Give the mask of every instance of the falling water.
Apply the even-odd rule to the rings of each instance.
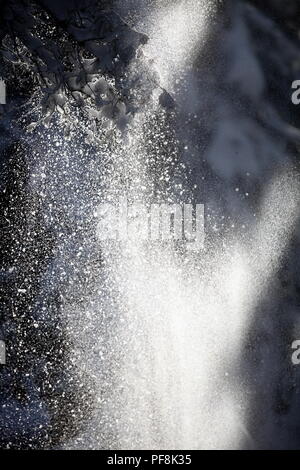
[[[63,0],[56,2],[4,2],[1,20],[2,43],[0,67],[7,88],[5,104],[0,104],[1,190],[3,232],[0,274],[1,307],[0,344],[4,340],[6,364],[0,367],[0,447],[7,448],[122,449],[228,449],[299,448],[299,369],[291,361],[291,343],[299,337],[300,268],[299,191],[299,131],[286,122],[294,120],[289,92],[292,79],[299,79],[300,67],[298,42],[282,28],[293,28],[288,11],[285,27],[274,22],[269,11],[253,7],[262,2],[235,0],[123,0],[82,2]],[[205,205],[205,246],[191,248],[191,240],[155,240],[141,236],[136,203],[148,209],[153,205]],[[126,198],[128,205],[127,223],[136,228],[127,239],[102,239],[99,227],[102,203],[116,206]]]
[[[23,175],[16,170],[25,199],[12,191],[7,226],[14,238],[8,276],[16,292],[11,317],[4,326],[10,338],[17,332],[16,375],[8,371],[1,379],[6,387],[0,417],[6,426],[3,441],[10,446],[32,446],[44,439],[46,445],[88,449],[214,449],[274,447],[286,444],[298,445],[297,437],[290,441],[296,424],[288,417],[274,415],[276,393],[290,389],[285,364],[277,341],[287,349],[290,312],[274,319],[284,302],[277,306],[276,281],[294,234],[300,200],[297,167],[288,144],[300,138],[299,132],[284,122],[267,90],[267,73],[257,51],[261,49],[281,80],[288,75],[288,63],[299,63],[298,49],[269,19],[245,2],[222,2],[215,0],[116,0],[113,7],[136,30],[148,35],[148,42],[140,46],[121,77],[107,78],[113,99],[119,96],[118,86],[124,93],[126,105],[118,101],[121,118],[115,127],[89,98],[78,107],[69,106],[70,115],[58,115],[30,124],[15,155],[24,157],[28,178],[23,188]],[[122,197],[131,204],[205,204],[205,248],[191,251],[184,241],[144,241],[138,234],[126,240],[100,240],[97,228],[100,203],[117,204]],[[22,114],[20,128],[29,124],[31,114],[40,115],[39,87],[31,98],[29,115]],[[287,400],[291,414],[298,410],[292,391]],[[264,44],[256,48],[252,28]],[[27,215],[24,224],[17,225],[19,213]],[[15,134],[2,145],[13,146]],[[19,403],[13,396],[29,396]],[[94,80],[104,81],[98,70]],[[123,25],[125,34],[136,34]],[[276,45],[269,55],[269,42]],[[26,205],[20,212],[20,198]],[[6,119],[13,121],[16,110]],[[37,49],[34,39],[28,46]]]
[[[65,445],[69,448],[153,448],[183,449],[255,447],[255,438],[247,429],[250,392],[238,366],[257,305],[268,290],[273,274],[277,270],[297,215],[296,181],[293,172],[279,172],[262,197],[261,212],[254,215],[246,227],[237,231],[221,232],[214,237],[207,237],[205,248],[199,252],[191,252],[172,243],[146,243],[136,238],[122,243],[95,241],[96,233],[90,233],[90,239],[85,239],[77,254],[81,268],[97,249],[100,258],[87,268],[94,288],[78,294],[77,299],[67,295],[64,301],[64,316],[73,347],[73,360],[80,372],[91,377],[95,397],[92,415],[78,436]],[[130,202],[187,202],[199,196],[190,194],[188,170],[180,161],[180,145],[158,103],[158,95],[153,93],[152,98],[136,116],[123,136],[114,139],[113,149],[106,144],[107,134],[103,136],[99,155],[109,155],[109,170],[105,170],[101,181],[97,183],[101,201],[114,202],[124,194]],[[155,69],[161,84],[174,98],[181,97],[185,82],[191,79],[193,64],[206,42],[210,23],[215,13],[215,2],[190,0],[183,2],[161,2],[160,7],[150,11],[147,24],[142,27],[151,37],[144,51],[144,60]],[[73,252],[73,240],[67,241],[50,274],[69,269],[67,252]],[[152,162],[154,152],[162,160],[160,168],[162,185],[156,185]],[[92,211],[92,200],[84,200],[75,204]],[[158,142],[166,141],[167,149],[157,150]],[[172,158],[167,154],[171,144],[175,149]],[[63,160],[61,171],[71,171]],[[174,162],[182,169],[174,175]],[[88,181],[92,170],[88,170]]]

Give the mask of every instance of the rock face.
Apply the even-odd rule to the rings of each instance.
[[[93,211],[113,177],[121,187],[140,175],[129,173],[128,143],[134,135],[135,116],[145,118],[143,150],[140,143],[132,151],[147,156],[147,169],[153,192],[174,197],[170,187],[178,185],[194,201],[206,201],[210,217],[207,227],[210,246],[218,247],[232,235],[247,241],[263,205],[264,193],[277,176],[286,171],[299,174],[300,116],[291,101],[291,83],[300,78],[299,6],[297,1],[232,1],[221,7],[212,0],[205,19],[210,28],[198,30],[199,24],[176,22],[181,13],[180,2],[127,0],[118,2],[81,2],[59,1],[24,2],[6,1],[0,28],[2,47],[0,74],[7,84],[7,104],[0,105],[1,211],[0,339],[6,341],[7,363],[0,366],[0,447],[5,448],[47,448],[67,444],[74,438],[77,446],[89,446],[80,436],[97,408],[106,415],[115,411],[106,409],[107,391],[114,388],[116,379],[111,372],[111,330],[119,328],[115,317],[120,314],[119,293],[107,287],[108,272],[94,237]],[[300,272],[300,230],[296,222],[292,235],[286,240],[278,266],[271,274],[267,288],[255,303],[249,329],[239,355],[232,366],[234,373],[247,392],[247,415],[242,425],[244,438],[235,446],[245,448],[299,448],[300,403],[299,399],[300,369],[291,364],[291,343],[299,338]],[[96,348],[100,364],[94,370],[93,317],[97,296],[103,298],[96,321],[100,324],[101,340]],[[115,444],[117,431],[103,420],[98,446],[108,447]],[[76,312],[76,329],[86,330],[89,345],[77,344],[69,327],[72,312]],[[88,348],[87,364],[79,365],[80,349]],[[185,44],[184,49],[177,64],[178,49]],[[102,394],[96,389],[100,383],[106,384]],[[122,359],[124,351],[113,351]],[[160,8],[164,13],[156,23]],[[195,36],[188,36],[192,26]],[[96,279],[100,271],[101,285]]]

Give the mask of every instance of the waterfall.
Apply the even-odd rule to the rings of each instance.
[[[51,396],[51,405],[40,406],[40,387],[32,380],[28,386],[34,396],[32,407],[35,423],[41,421],[46,434],[51,427],[51,412],[58,424],[66,402],[68,416],[72,416],[72,432],[66,433],[67,423],[53,444],[64,449],[252,449],[289,442],[293,422],[294,395],[287,398],[291,411],[280,421],[274,412],[276,397],[290,390],[291,379],[282,349],[289,347],[287,336],[291,329],[292,309],[280,298],[278,274],[288,259],[299,216],[299,171],[292,146],[299,141],[299,131],[287,123],[288,106],[273,100],[268,87],[272,70],[278,71],[278,81],[286,85],[290,64],[298,59],[298,48],[270,19],[246,2],[228,2],[228,7],[215,0],[122,0],[114,2],[114,9],[136,32],[147,35],[148,41],[142,41],[135,54],[123,51],[129,62],[115,78],[109,77],[109,67],[103,73],[109,85],[105,84],[100,72],[84,87],[86,114],[78,107],[64,114],[64,96],[55,90],[61,114],[30,126],[25,137],[28,199],[26,209],[27,250],[38,230],[45,236],[43,255],[48,262],[38,274],[37,294],[30,305],[30,325],[38,337],[45,328],[51,342],[54,329],[62,331],[65,356],[63,380],[48,357],[41,357],[33,372],[37,376],[41,367],[47,376],[45,389]],[[136,216],[132,208],[138,204],[148,209],[153,205],[205,205],[205,241],[202,249],[189,249],[186,240],[154,240],[141,238],[141,227],[136,225],[135,235],[122,240],[99,238],[99,208],[104,204],[114,207],[125,198],[130,212],[126,222],[134,223]],[[270,39],[279,47],[266,53],[269,70],[260,58],[260,41],[268,46]],[[101,111],[89,100],[94,92],[92,86],[101,88]],[[98,54],[97,45],[88,38],[89,54]],[[118,23],[125,38],[130,34],[122,23]],[[283,305],[288,310],[286,317],[280,316]],[[90,73],[92,69],[90,57],[85,59]],[[73,94],[79,94],[81,77]],[[123,91],[129,111],[122,102]],[[33,105],[40,109],[34,94]]]
[[[94,290],[79,309],[72,304],[68,314],[71,334],[77,345],[76,364],[93,375],[96,400],[94,413],[84,432],[68,445],[82,448],[165,449],[226,449],[257,446],[256,438],[247,428],[251,405],[251,389],[240,369],[245,346],[258,305],[267,293],[297,219],[298,190],[295,176],[283,169],[274,175],[261,198],[261,212],[256,214],[245,204],[250,214],[242,214],[243,222],[236,229],[229,216],[214,213],[209,203],[215,204],[202,188],[191,191],[188,163],[200,155],[195,149],[195,137],[189,128],[196,125],[201,133],[201,118],[196,117],[207,105],[201,96],[207,92],[207,82],[211,82],[211,71],[198,68],[205,77],[196,77],[195,62],[209,39],[209,26],[216,13],[214,2],[191,2],[167,2],[150,13],[147,33],[150,39],[143,52],[147,64],[152,63],[163,87],[181,107],[179,122],[187,131],[183,146],[181,130],[169,132],[170,123],[160,110],[158,96],[154,92],[150,101],[136,117],[123,138],[116,145],[109,182],[105,182],[105,201],[116,202],[122,194],[132,202],[188,202],[208,202],[207,212],[216,228],[216,237],[207,236],[205,249],[196,253],[176,248],[174,244],[144,242],[137,236],[122,243],[101,242],[99,248],[106,273],[93,273],[96,278]],[[206,154],[208,158],[221,160],[222,152],[231,153],[224,143],[232,121],[236,126],[231,132],[235,135],[245,132],[256,124],[246,117],[243,123],[237,124],[230,101],[235,95],[230,95],[226,103],[221,103],[220,132]],[[262,72],[250,46],[247,30],[240,18],[226,40],[231,48],[234,35],[243,38],[238,47],[245,47],[246,63],[258,88],[249,83],[249,94],[262,93],[264,85]],[[152,160],[158,143],[165,139],[168,148],[159,150],[161,185],[154,180]],[[183,169],[174,177],[168,152],[177,137],[174,162]],[[264,135],[262,145],[270,152],[278,153],[271,139]],[[238,77],[233,65],[228,79],[237,80],[245,86],[246,76]],[[228,203],[231,209],[238,206],[235,187]],[[193,113],[197,124],[182,122]],[[234,230],[221,230],[228,225]],[[233,171],[227,166],[222,172]],[[217,93],[214,87],[209,93]],[[184,155],[179,156],[182,146]]]

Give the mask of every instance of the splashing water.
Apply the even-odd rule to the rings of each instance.
[[[257,304],[266,292],[273,273],[277,270],[287,241],[292,231],[297,215],[298,194],[295,177],[285,173],[277,177],[265,194],[261,213],[250,235],[223,236],[222,243],[208,242],[205,251],[198,253],[181,252],[172,245],[142,243],[137,238],[124,244],[100,243],[102,271],[94,273],[95,289],[80,307],[66,306],[65,311],[71,334],[75,340],[74,360],[82,371],[89,371],[97,391],[94,413],[85,430],[68,447],[98,448],[221,449],[237,448],[246,440],[248,447],[255,446],[255,439],[247,430],[248,403],[247,398],[247,384],[243,383],[236,367],[243,349]],[[202,2],[210,7],[202,8],[198,1],[172,2],[157,10],[150,19],[150,41],[145,52],[146,58],[153,57],[164,87],[174,93],[176,80],[184,80],[185,69],[193,63],[194,55],[204,41],[208,22],[208,14],[214,3]],[[123,192],[119,182],[125,180],[131,201],[149,201],[153,196],[146,163],[149,159],[144,136],[152,133],[150,116],[158,114],[158,106],[154,100],[137,116],[127,135],[127,143],[122,143],[113,158],[118,177],[110,175],[105,196],[110,200]],[[151,25],[155,23],[156,33],[151,35]]]
[[[149,17],[149,34],[150,40],[145,50],[145,54],[150,56],[154,60],[155,66],[158,70],[162,85],[170,92],[174,91],[178,83],[183,80],[188,68],[192,67],[193,61],[199,51],[199,48],[205,44],[209,23],[209,19],[215,12],[215,2],[211,1],[207,2],[203,1],[187,0],[189,1],[167,2],[164,4]]]

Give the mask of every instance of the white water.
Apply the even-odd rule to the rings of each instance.
[[[221,243],[206,247],[205,251],[198,254],[178,254],[172,245],[150,246],[140,243],[138,239],[123,245],[108,244],[101,246],[106,274],[95,272],[97,288],[78,310],[69,313],[70,329],[79,348],[74,352],[79,369],[89,372],[93,377],[97,396],[94,415],[82,433],[67,447],[135,449],[139,448],[198,449],[228,449],[242,446],[255,447],[255,436],[251,436],[247,429],[247,418],[249,414],[249,392],[245,383],[241,382],[237,367],[254,316],[255,308],[267,290],[273,274],[277,269],[297,216],[296,182],[292,176],[281,173],[266,191],[262,203],[262,210],[252,228],[248,227],[245,235],[223,236]],[[166,2],[150,16],[149,29],[150,41],[145,50],[147,60],[152,58],[165,88],[176,96],[176,90],[205,40],[212,6],[201,9],[198,1]],[[158,111],[154,96],[153,101],[135,120],[125,144],[121,144],[114,158],[118,176],[111,175],[107,195],[108,199],[121,192],[119,174],[124,177],[131,200],[147,200],[151,197],[145,164],[148,157],[144,142],[149,117]]]

